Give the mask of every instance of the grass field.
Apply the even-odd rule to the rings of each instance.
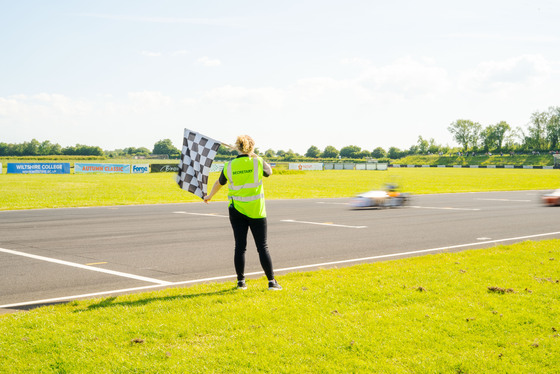
[[[283,275],[277,278],[285,289],[279,293],[266,291],[264,278],[249,281],[247,291],[234,290],[233,283],[213,283],[140,294],[80,301],[40,308],[23,313],[0,315],[0,373],[395,373],[560,373],[560,240],[550,240],[453,253],[448,253],[334,269]],[[414,194],[502,190],[534,190],[558,188],[560,181],[558,170],[485,169],[432,169],[392,169],[386,172],[360,171],[290,172],[273,175],[265,182],[267,198],[343,197],[367,190],[388,181],[397,181]],[[166,203],[200,200],[178,189],[173,180],[174,174],[140,175],[0,175],[1,210],[75,206]],[[226,199],[224,190],[217,199]]]
[[[560,170],[522,169],[471,169],[441,168],[403,168],[384,171],[331,171],[281,172],[265,180],[265,191],[268,199],[276,199],[349,197],[380,186],[384,183],[394,181],[401,185],[404,191],[414,194],[503,190],[546,190],[560,188]],[[0,210],[92,206],[191,202],[200,201],[200,199],[179,189],[175,182],[173,173],[153,173],[144,175],[128,174],[112,174],[29,175],[6,174],[0,175],[0,188],[2,195],[0,202]],[[215,198],[223,201],[226,197],[226,188]],[[211,173],[210,185],[217,179],[218,173]]]
[[[278,277],[285,290],[279,292],[265,291],[266,279],[249,280],[247,291],[234,290],[232,283],[215,283],[142,294],[74,302],[0,317],[0,373],[365,373],[558,373],[560,369],[560,270],[560,240],[551,240],[537,243],[530,242],[488,249],[436,255],[304,273],[293,273]]]
[[[520,166],[524,165],[543,166],[554,166],[554,157],[551,155],[491,155],[465,156],[447,155],[443,156],[433,155],[416,155],[404,157],[393,162],[404,165],[408,164],[421,165],[481,165],[485,166],[490,165],[496,165],[500,166],[511,165]]]

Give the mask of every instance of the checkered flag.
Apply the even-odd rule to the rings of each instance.
[[[181,188],[194,194],[203,199],[207,194],[207,189],[208,177],[212,163],[221,144],[220,142],[185,128],[184,133],[183,145],[178,174],[177,178],[177,182]]]

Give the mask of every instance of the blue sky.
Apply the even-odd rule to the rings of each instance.
[[[527,127],[531,114],[560,104],[560,3],[551,0],[450,2],[446,1],[291,1],[52,1],[0,1],[0,51],[0,142],[19,143],[33,139],[48,140],[65,146],[78,144],[97,145],[108,150],[133,146],[152,148],[155,142],[169,137],[178,147],[185,127],[226,142],[233,143],[237,134],[250,134],[262,151],[270,148],[305,152],[312,144],[319,147],[356,145],[371,151],[377,146],[407,148],[416,143],[419,135],[442,144],[456,145],[446,127],[456,119],[470,119],[485,126],[505,120],[513,127]]]

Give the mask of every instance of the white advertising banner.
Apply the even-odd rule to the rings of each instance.
[[[387,170],[388,168],[388,164],[386,163],[358,163],[360,164],[356,164],[355,170]]]
[[[94,164],[84,163],[74,163],[74,173],[121,173],[130,174],[131,167],[130,164],[110,164],[98,163]]]
[[[2,173],[3,169],[2,163],[0,163],[0,175]]]
[[[319,170],[323,170],[323,163],[289,163],[289,170],[296,170],[309,171],[314,170],[312,171]]]
[[[221,172],[223,169],[225,164],[223,163],[212,163],[210,170],[210,172]]]

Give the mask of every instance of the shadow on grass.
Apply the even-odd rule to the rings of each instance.
[[[25,312],[42,307],[61,305],[69,303],[68,301],[58,301],[60,302],[40,303],[20,306],[4,309],[0,309],[0,314],[7,314],[19,312]]]
[[[90,311],[102,308],[121,306],[140,306],[148,304],[155,301],[166,301],[186,299],[191,299],[201,297],[223,295],[232,293],[237,290],[237,286],[214,292],[209,292],[197,294],[171,296],[163,297],[154,297],[131,301],[124,301],[114,302],[117,300],[118,296],[107,297],[98,303],[90,305],[86,308],[73,311],[78,312]],[[69,304],[76,302],[76,300],[70,300],[66,301],[62,301],[41,303],[25,305],[6,309],[0,309],[0,314],[8,314],[20,312],[25,312],[44,307]]]
[[[116,296],[105,298],[98,303],[89,305],[87,308],[75,310],[75,312],[93,311],[102,308],[107,308],[121,306],[134,307],[146,305],[158,301],[169,301],[193,299],[195,298],[231,294],[235,291],[237,291],[237,287],[233,287],[218,291],[201,293],[197,294],[181,295],[157,297],[149,297],[131,301],[116,301],[118,297]]]

